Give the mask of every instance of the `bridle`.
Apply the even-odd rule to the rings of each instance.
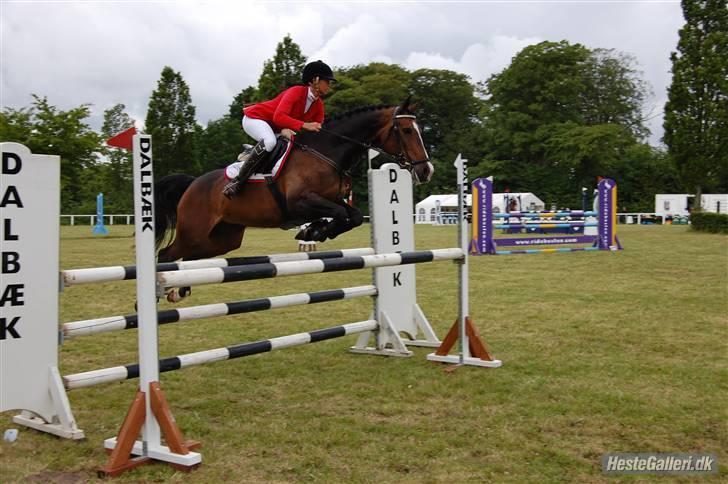
[[[397,164],[402,168],[412,172],[417,165],[427,163],[430,159],[416,160],[410,159],[408,155],[400,133],[397,119],[411,119],[416,120],[416,116],[411,114],[398,114],[399,107],[393,112],[392,122],[392,126],[387,136],[384,140],[382,144],[386,143],[394,133],[400,151],[395,156],[380,148],[345,135],[323,128],[320,129],[321,132],[331,135],[368,149],[375,151],[388,160]]]
[[[411,114],[397,114],[398,107],[393,114],[392,127],[387,138],[383,141],[385,142],[394,134],[399,147],[399,152],[395,157],[397,161],[396,161],[401,167],[410,171],[417,165],[428,162],[428,158],[420,160],[412,160],[408,155],[399,130],[397,119],[412,119],[416,122],[416,116]]]

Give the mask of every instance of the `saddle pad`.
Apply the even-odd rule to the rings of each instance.
[[[280,174],[291,151],[293,143],[289,141],[287,145],[277,158],[274,163],[270,173],[256,173],[250,176],[246,182],[247,183],[262,183],[266,181],[265,176],[271,176],[275,180]],[[227,179],[234,179],[238,174],[244,162],[240,161],[236,161],[225,168],[225,175]],[[271,165],[270,160],[265,163],[266,167]]]

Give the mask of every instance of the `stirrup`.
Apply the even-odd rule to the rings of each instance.
[[[229,199],[230,199],[238,193],[239,193],[242,183],[237,180],[237,178],[227,183],[223,189],[222,194]]]

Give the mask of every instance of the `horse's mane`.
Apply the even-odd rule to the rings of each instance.
[[[333,130],[338,127],[341,128],[346,127],[343,123],[354,118],[359,115],[367,113],[373,113],[387,109],[397,109],[399,106],[386,104],[379,104],[375,105],[368,105],[355,108],[345,112],[336,114],[330,117],[326,118],[323,124],[323,128]],[[298,138],[302,143],[315,145],[319,143],[323,138],[312,133],[308,132],[303,132],[298,135]],[[411,113],[408,100],[401,108],[401,114],[407,114]]]
[[[342,113],[339,113],[333,116],[326,119],[323,124],[324,127],[330,127],[332,123],[335,124],[335,123],[352,117],[358,114],[366,112],[377,111],[385,109],[393,108],[396,106],[384,104],[379,104],[377,105],[371,105],[359,107]]]

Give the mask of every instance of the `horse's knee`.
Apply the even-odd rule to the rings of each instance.
[[[349,219],[353,229],[354,226],[355,228],[363,224],[364,218],[361,212],[357,210],[352,212],[349,215]]]
[[[174,250],[175,246],[173,242],[173,244],[160,250],[157,255],[157,261],[161,263],[168,262],[172,262],[179,258],[175,256],[175,252]]]

